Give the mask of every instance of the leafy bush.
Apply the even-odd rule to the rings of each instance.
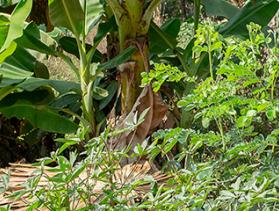
[[[100,137],[92,139],[87,145],[86,158],[80,162],[76,162],[77,155],[71,152],[69,160],[59,154],[67,147],[78,142],[83,139],[85,133],[81,132],[76,139],[66,139],[63,147],[49,158],[43,159],[42,164],[55,162],[59,165],[51,170],[56,175],[48,178],[49,190],[45,191],[36,188],[36,182],[43,174],[39,174],[29,184],[28,189],[17,193],[22,194],[31,193],[38,198],[30,207],[35,208],[45,206],[51,209],[61,208],[70,209],[80,200],[84,209],[113,209],[117,210],[128,209],[187,210],[199,209],[212,210],[243,210],[252,209],[259,210],[278,209],[279,174],[278,143],[279,133],[277,116],[278,112],[278,94],[274,88],[277,84],[278,70],[278,46],[271,47],[270,39],[264,36],[258,25],[250,24],[248,28],[250,37],[243,42],[237,38],[229,38],[223,39],[220,35],[216,36],[216,42],[221,42],[220,48],[225,49],[219,51],[220,64],[216,68],[214,78],[210,77],[196,84],[193,92],[187,95],[179,102],[179,106],[183,107],[192,112],[194,116],[192,127],[188,129],[178,128],[158,131],[153,134],[152,138],[135,147],[134,153],[130,154],[128,148],[121,151],[107,151],[108,138],[124,131],[105,131]],[[163,170],[172,174],[172,178],[163,186],[158,185],[152,178],[135,178],[132,182],[126,183],[120,187],[113,177],[118,170],[119,161],[127,156],[137,158],[137,162],[143,157],[163,166]],[[160,72],[169,68],[173,71],[177,69],[162,65],[155,65],[156,73],[152,72],[148,75],[144,75],[146,82],[157,80],[161,86],[162,82]],[[150,184],[151,190],[142,197],[140,201],[136,201],[133,191],[142,184]],[[106,183],[103,193],[93,194],[94,186],[86,186],[91,178]],[[210,32],[212,37],[216,32],[205,30],[209,26],[204,26],[196,36],[204,37],[204,33]],[[133,130],[137,127],[132,125],[139,124],[144,120],[142,116],[139,121],[133,122],[129,130]],[[93,167],[93,171],[89,173],[84,170],[89,166]],[[84,178],[75,182],[77,177]],[[86,173],[87,177],[80,177]],[[180,79],[188,76],[183,75]],[[203,49],[208,45],[204,44]]]
[[[150,170],[150,166],[140,160],[146,154],[145,146],[137,146],[132,154],[127,154],[130,150],[128,146],[126,149],[113,151],[109,150],[110,138],[127,131],[132,131],[144,121],[144,116],[140,114],[139,118],[135,119],[128,123],[130,127],[124,130],[113,130],[107,129],[98,137],[92,139],[87,142],[85,148],[87,150],[80,154],[73,152],[70,153],[68,158],[62,155],[63,151],[72,146],[82,143],[86,136],[88,129],[80,129],[77,134],[69,136],[64,139],[57,139],[57,141],[63,143],[62,147],[52,153],[50,157],[42,158],[38,164],[40,168],[36,169],[32,176],[24,185],[25,189],[14,192],[10,197],[27,197],[25,202],[28,209],[47,208],[50,210],[74,210],[81,209],[85,210],[96,209],[114,209],[119,210],[135,208],[139,205],[135,202],[138,198],[142,190],[140,187],[146,185],[151,185],[155,186],[156,182],[152,175],[147,174]],[[128,165],[121,169],[121,161],[129,156],[135,158],[136,162],[135,166]],[[46,167],[50,164],[56,167]],[[79,156],[83,157],[80,161]],[[9,181],[8,177],[5,181]]]
[[[184,49],[186,48],[189,43],[192,39],[192,38],[194,35],[194,23],[189,22],[191,21],[186,21],[181,24],[181,26],[180,31],[178,37],[178,42],[179,42],[178,46]]]
[[[39,128],[46,132],[67,133],[64,139],[58,139],[62,146],[48,157],[41,160],[41,169],[35,172],[36,176],[30,179],[23,190],[13,193],[17,198],[30,196],[29,210],[46,207],[51,210],[100,209],[116,210],[133,209],[180,210],[238,210],[257,209],[262,210],[277,209],[279,181],[278,174],[278,105],[278,41],[262,34],[260,26],[252,23],[246,28],[246,24],[253,20],[257,21],[261,26],[266,26],[278,9],[279,1],[271,0],[254,2],[250,1],[241,9],[236,8],[225,1],[213,1],[214,5],[220,5],[227,8],[221,11],[210,5],[203,3],[207,13],[228,18],[228,23],[217,26],[218,32],[210,23],[197,28],[201,0],[194,1],[196,6],[194,25],[196,36],[186,45],[182,45],[184,41],[180,39],[180,46],[177,38],[181,22],[177,19],[168,21],[160,28],[151,22],[153,12],[160,1],[119,1],[115,0],[101,1],[63,1],[49,0],[50,19],[54,26],[66,28],[72,32],[56,41],[33,23],[25,23],[32,8],[32,0],[21,0],[11,15],[0,14],[1,35],[0,64],[1,75],[0,94],[0,112],[7,117],[16,117],[22,119],[28,133]],[[139,163],[143,160],[148,160],[155,169],[161,167],[173,177],[163,186],[150,176],[138,177],[129,173],[129,180],[121,181],[123,172],[119,172],[123,159]],[[49,79],[48,69],[36,59],[37,53],[60,57],[79,78],[77,83]],[[177,101],[182,114],[178,113],[181,128],[155,131],[157,127],[162,121],[168,121],[169,114],[165,99],[159,95],[170,97],[169,110],[175,110]],[[119,109],[122,115],[115,129],[105,129],[106,115],[112,110]],[[97,50],[98,43],[108,35],[108,47],[112,48],[107,57]],[[91,29],[97,26],[99,22],[98,32],[92,44],[86,43],[86,37]],[[83,149],[84,145],[87,150],[82,153],[70,152],[68,157],[63,153],[72,146],[77,146]],[[79,68],[74,64],[68,56],[56,48],[56,45],[79,59]],[[139,196],[135,192],[141,185],[148,186],[148,192]],[[4,176],[1,191],[7,186],[8,178]],[[118,84],[115,72],[109,72],[118,67]],[[149,72],[149,63],[155,64],[153,69]],[[144,87],[141,97],[140,78]],[[48,188],[41,187],[41,178]],[[121,108],[117,108],[118,101],[121,97]],[[181,29],[181,37],[188,39]],[[111,103],[109,111],[102,111]],[[224,37],[237,34],[238,37]],[[186,33],[190,35],[192,28]],[[122,88],[117,92],[119,84]],[[47,167],[50,163],[55,167]],[[233,8],[234,14],[228,8]],[[163,61],[168,64],[158,64]],[[143,118],[147,114],[147,121]]]
[[[278,46],[271,46],[271,38],[265,37],[258,25],[250,24],[248,28],[249,32],[249,39],[242,41],[236,38],[223,38],[212,30],[208,30],[208,26],[204,26],[197,35],[197,40],[206,38],[208,34],[215,37],[219,47],[218,56],[220,63],[216,68],[214,79],[211,77],[199,83],[191,94],[187,95],[179,102],[179,106],[185,108],[193,113],[194,121],[191,129],[173,129],[165,131],[159,131],[154,134],[154,143],[157,143],[151,153],[153,157],[159,156],[166,157],[166,164],[173,163],[172,168],[177,176],[173,181],[174,186],[170,190],[171,196],[167,203],[161,203],[156,206],[157,209],[187,209],[202,208],[208,210],[219,210],[230,209],[235,210],[258,209],[278,209],[278,184],[279,180],[278,173],[278,122],[277,118],[278,112],[278,93],[276,92],[278,72]],[[209,49],[214,39],[201,47],[200,42],[196,42],[197,50]],[[179,153],[170,149],[179,143]]]

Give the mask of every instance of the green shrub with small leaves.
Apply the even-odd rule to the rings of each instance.
[[[179,101],[178,106],[191,112],[194,117],[191,128],[178,128],[158,131],[153,134],[153,142],[150,146],[149,153],[150,158],[163,164],[163,169],[173,172],[176,176],[169,182],[170,188],[164,189],[169,196],[163,203],[153,204],[157,210],[279,210],[279,170],[278,166],[279,162],[278,155],[279,126],[278,117],[279,107],[278,78],[279,50],[270,37],[263,34],[260,26],[252,23],[248,25],[249,39],[241,40],[235,37],[225,38],[220,35],[209,25],[201,26],[197,32],[197,37],[194,48],[194,56],[198,63],[204,51],[213,58],[219,58],[218,64],[211,63],[211,77],[196,83],[194,90]]]
[[[186,72],[183,72],[176,67],[174,67],[170,65],[166,65],[162,63],[163,64],[156,64],[154,65],[154,69],[152,69],[148,72],[144,72],[141,74],[142,78],[142,85],[143,87],[149,84],[152,84],[152,87],[154,92],[158,92],[163,84],[166,82],[170,82],[168,83],[175,82],[177,83],[183,80],[183,81],[190,78],[187,76]]]

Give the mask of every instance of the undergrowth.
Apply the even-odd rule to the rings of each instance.
[[[278,119],[279,105],[278,96],[279,50],[270,37],[265,36],[258,25],[250,24],[248,28],[249,32],[249,38],[243,41],[235,37],[225,38],[218,34],[210,25],[201,26],[197,33],[196,41],[194,49],[194,56],[198,62],[202,54],[208,54],[212,59],[210,63],[210,77],[203,80],[189,77],[177,68],[159,64],[148,74],[143,74],[143,85],[151,83],[154,91],[158,91],[164,83],[181,81],[195,84],[193,91],[176,101],[179,107],[188,111],[194,117],[190,128],[177,128],[157,131],[142,144],[133,149],[127,149],[120,151],[110,151],[107,146],[109,138],[118,132],[107,129],[100,137],[92,139],[86,146],[86,151],[80,155],[86,158],[81,161],[77,161],[77,153],[70,153],[69,159],[61,155],[65,149],[82,141],[86,133],[81,130],[75,137],[62,140],[64,145],[49,158],[42,159],[41,164],[58,163],[57,167],[50,169],[56,176],[48,178],[48,191],[38,188],[37,184],[43,173],[38,170],[38,176],[29,181],[26,190],[13,194],[17,196],[29,193],[37,200],[30,204],[30,210],[44,206],[52,210],[77,210],[77,203],[83,202],[82,210],[102,209],[107,210],[138,210],[142,209],[155,210],[279,210],[279,159],[278,152],[279,124]],[[153,177],[148,176],[138,179],[137,177],[120,184],[115,175],[123,158],[133,156],[138,164],[143,160],[162,166],[161,170],[172,176],[164,185],[159,185]],[[150,191],[139,198],[135,191],[138,187],[145,184],[149,185]],[[104,185],[101,193],[94,192],[94,185],[88,182],[91,180],[102,181]],[[213,58],[218,58],[219,63],[214,62]],[[139,124],[140,120],[132,124]],[[91,170],[87,172],[89,166]]]

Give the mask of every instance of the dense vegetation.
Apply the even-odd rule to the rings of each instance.
[[[7,1],[0,2],[0,165],[4,167],[23,158],[28,162],[33,162],[40,167],[21,189],[5,196],[16,200],[25,198],[24,202],[29,210],[46,208],[50,210],[244,210],[279,210],[279,204],[279,123],[278,119],[279,107],[278,80],[279,76],[278,15],[279,2],[275,0],[254,1],[198,0],[191,1],[129,0],[29,0]],[[2,174],[0,193],[7,193],[11,179],[9,174]],[[62,70],[71,72],[74,78],[54,79],[51,68],[62,75]],[[53,58],[63,61],[65,66],[47,66]],[[0,210],[8,210],[12,208],[10,204]]]

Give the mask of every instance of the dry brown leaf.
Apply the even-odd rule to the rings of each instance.
[[[137,115],[142,113],[149,108],[149,109],[144,119],[143,123],[138,126],[135,130],[130,132],[124,133],[117,137],[115,137],[110,140],[110,144],[113,149],[123,149],[130,145],[132,149],[138,144],[142,144],[146,137],[155,129],[159,126],[166,114],[168,110],[168,106],[164,103],[159,93],[153,93],[151,86],[146,86],[142,91],[141,95],[138,98],[132,110],[128,115],[123,121],[119,123],[115,130],[118,130],[129,127],[127,123],[134,119]],[[131,163],[131,161],[125,161],[121,163],[123,164]]]
[[[12,210],[26,210],[27,204],[34,200],[27,195],[16,201],[6,198],[13,192],[24,188],[23,184],[30,178],[31,178],[35,175],[34,171],[36,171],[41,167],[36,167],[31,165],[25,164],[11,164],[11,167],[6,169],[0,169],[0,178],[3,176],[1,175],[10,174],[10,180],[8,186],[8,191],[0,195],[0,207],[8,205],[12,205]],[[130,164],[118,169],[115,173],[113,179],[119,188],[120,187],[126,184],[130,184],[134,181],[140,180],[147,176],[152,176],[159,184],[163,184],[171,177],[159,172],[152,173],[151,166],[149,162],[143,162],[145,163]],[[106,183],[98,181],[91,179],[90,182],[94,187],[92,191],[92,201],[96,201],[96,194],[102,197],[103,188],[106,187]],[[134,196],[141,197],[145,194],[150,191],[150,185],[148,184],[137,186],[128,197],[132,194]],[[39,188],[46,188],[46,192],[47,190],[48,182],[45,177],[42,177],[38,185]],[[52,172],[49,172],[47,166],[44,171],[44,174],[51,177],[56,174]],[[82,180],[88,176],[87,174],[88,170],[86,170],[79,176]],[[77,207],[83,207],[84,205],[81,201]],[[44,208],[40,208],[40,210],[49,210]],[[0,179],[0,183],[4,181]],[[20,175],[17,173],[20,172]]]

